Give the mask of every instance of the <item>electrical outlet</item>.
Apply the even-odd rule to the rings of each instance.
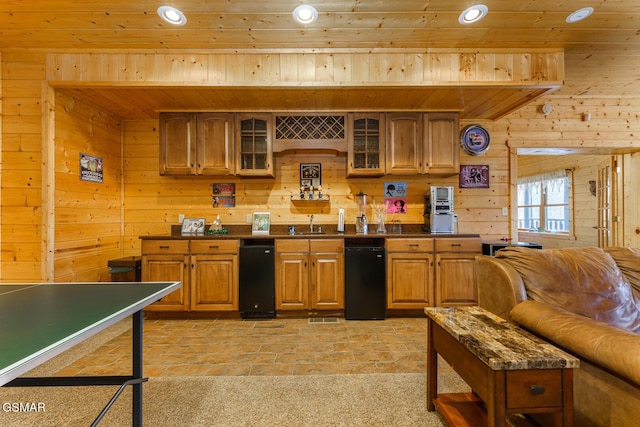
[[[179,214],[178,219],[179,223],[182,224],[185,218],[185,215],[183,214]]]
[[[252,215],[250,214],[246,214],[246,223],[251,223],[252,219]]]
[[[502,207],[502,216],[508,216],[508,207]]]

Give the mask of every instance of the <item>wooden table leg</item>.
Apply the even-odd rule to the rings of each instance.
[[[506,373],[502,370],[495,370],[490,373],[491,382],[490,387],[493,391],[489,399],[485,403],[487,411],[487,427],[506,427]]]
[[[434,400],[437,396],[437,377],[438,373],[437,358],[437,353],[434,347],[433,332],[433,322],[429,317],[427,324],[427,365],[426,388],[426,399],[427,409],[430,413],[435,410]]]

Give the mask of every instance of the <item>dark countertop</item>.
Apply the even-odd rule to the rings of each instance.
[[[251,225],[232,225],[222,226],[228,230],[228,234],[211,234],[181,235],[181,225],[171,225],[171,235],[157,235],[139,236],[144,240],[183,240],[187,239],[196,240],[227,239],[250,239],[254,238],[261,239],[267,238],[290,239],[299,239],[303,238],[310,239],[335,238],[429,238],[479,238],[480,234],[442,233],[431,233],[422,231],[422,224],[402,224],[402,233],[391,233],[391,224],[387,224],[387,233],[383,234],[374,233],[376,225],[371,226],[374,230],[366,234],[355,234],[355,226],[345,225],[345,233],[337,233],[335,225],[327,225],[319,224],[323,231],[322,233],[309,233],[309,224],[296,224],[296,234],[290,236],[287,225],[271,225],[270,235],[251,235]]]

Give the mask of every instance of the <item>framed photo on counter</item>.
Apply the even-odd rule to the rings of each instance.
[[[205,218],[186,218],[183,220],[181,232],[183,235],[198,234],[204,234],[205,230]]]
[[[270,212],[254,212],[253,214],[252,231],[252,235],[269,235],[270,229]]]

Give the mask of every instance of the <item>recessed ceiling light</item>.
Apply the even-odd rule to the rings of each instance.
[[[458,19],[459,23],[465,25],[473,23],[478,21],[485,17],[488,12],[488,7],[482,4],[478,4],[470,7],[465,10],[460,14]]]
[[[158,15],[165,21],[173,25],[180,26],[185,25],[187,21],[186,17],[183,12],[173,7],[169,6],[160,6],[157,10]]]
[[[308,24],[312,23],[316,21],[318,17],[318,13],[316,9],[309,5],[300,5],[294,9],[293,14],[293,19],[297,22],[303,24]]]
[[[575,11],[569,15],[567,16],[566,21],[568,23],[574,23],[582,20],[587,18],[588,17],[593,13],[594,9],[591,7],[586,7]]]

